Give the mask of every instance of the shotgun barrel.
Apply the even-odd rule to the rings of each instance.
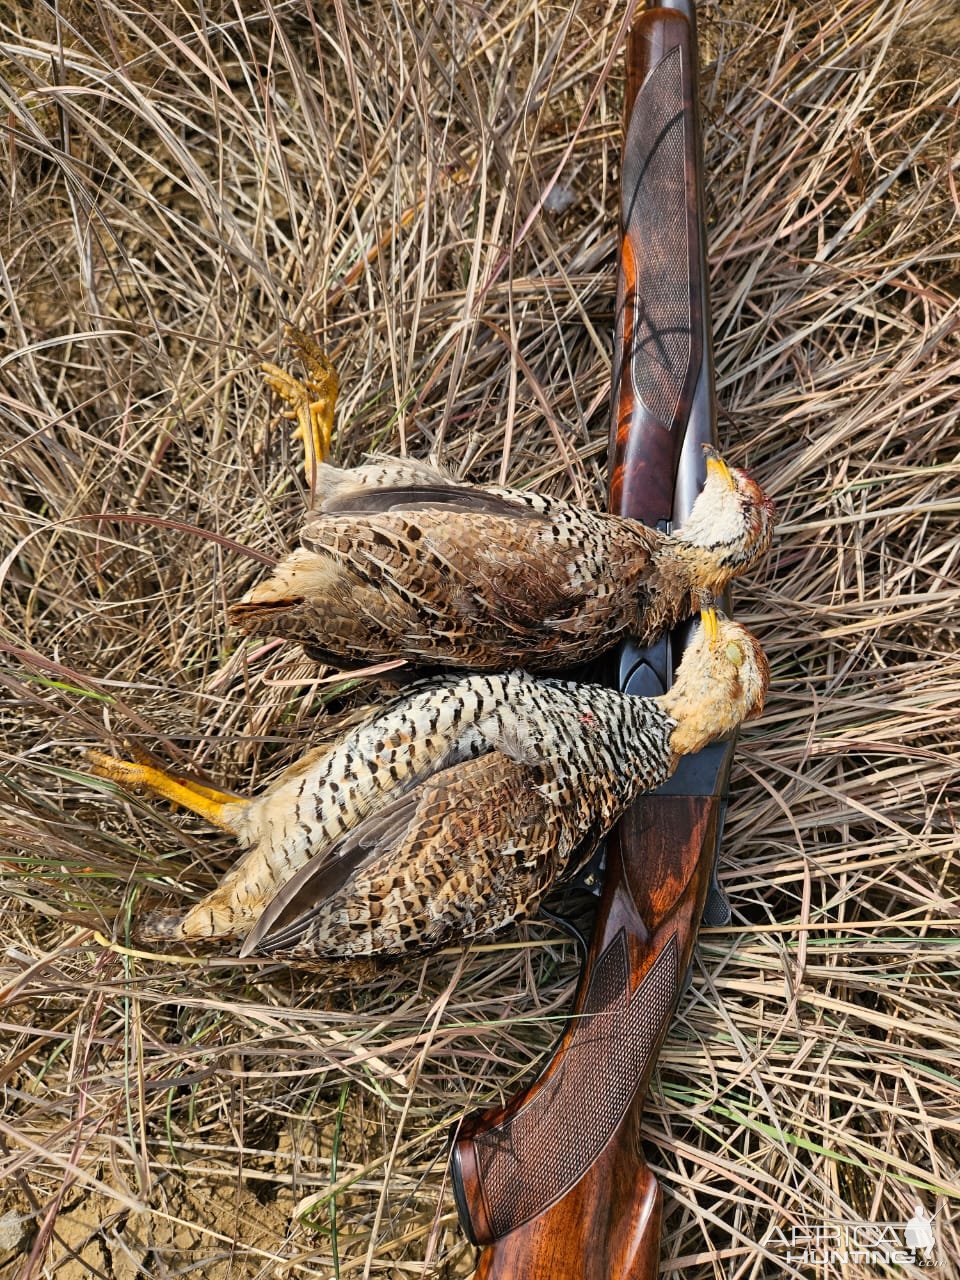
[[[637,800],[608,839],[602,895],[572,1017],[547,1065],[534,1082],[508,1103],[469,1116],[459,1128],[452,1154],[453,1181],[463,1227],[482,1249],[476,1280],[645,1280],[658,1274],[661,1192],[640,1151],[640,1125],[647,1084],[683,984],[712,882],[733,743],[722,743],[683,760],[669,784]],[[702,445],[717,443],[705,247],[694,0],[668,0],[641,13],[628,37],[621,209],[621,247],[616,314],[610,453],[610,510],[666,529],[683,522],[706,476]],[[646,650],[628,642],[619,652],[615,677],[619,688],[642,696],[660,694],[669,686],[687,634],[684,627]]]

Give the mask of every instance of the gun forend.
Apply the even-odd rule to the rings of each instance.
[[[696,33],[693,0],[675,0],[642,13],[629,33],[621,198],[621,249],[616,311],[610,449],[610,511],[661,527],[684,522],[706,476],[702,445],[716,443],[711,332],[707,286],[697,89]]]

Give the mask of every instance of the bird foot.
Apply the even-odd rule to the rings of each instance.
[[[234,831],[234,824],[224,811],[238,803],[238,796],[189,780],[176,778],[154,765],[142,761],[127,761],[90,749],[85,757],[94,775],[119,784],[131,790],[143,789],[200,815],[213,825],[228,831]]]
[[[281,416],[298,424],[292,435],[303,443],[305,474],[309,480],[317,465],[325,460],[329,452],[333,428],[333,417],[339,386],[339,380],[335,367],[316,342],[305,333],[291,326],[285,326],[284,337],[305,365],[306,375],[301,381],[275,364],[264,362],[261,367],[265,382],[290,408],[282,412]]]

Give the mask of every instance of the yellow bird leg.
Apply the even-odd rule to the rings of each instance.
[[[333,428],[334,411],[339,387],[339,379],[333,364],[315,341],[300,330],[287,325],[284,336],[304,363],[306,375],[302,382],[278,366],[266,361],[260,367],[268,386],[291,407],[283,413],[284,418],[298,423],[292,437],[303,442],[305,475],[309,481],[320,462],[324,461],[329,452]]]
[[[198,814],[213,825],[231,832],[235,830],[235,823],[225,817],[224,810],[241,802],[235,795],[193,782],[176,778],[151,764],[127,761],[92,750],[85,755],[95,775],[132,789],[142,788]]]

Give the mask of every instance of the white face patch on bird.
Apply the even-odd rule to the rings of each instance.
[[[686,520],[676,535],[679,542],[690,548],[687,554],[705,554],[713,561],[716,578],[715,591],[723,590],[731,579],[751,567],[768,549],[772,538],[775,516],[773,504],[747,472],[728,465],[711,446],[705,446],[707,473],[705,483]]]

